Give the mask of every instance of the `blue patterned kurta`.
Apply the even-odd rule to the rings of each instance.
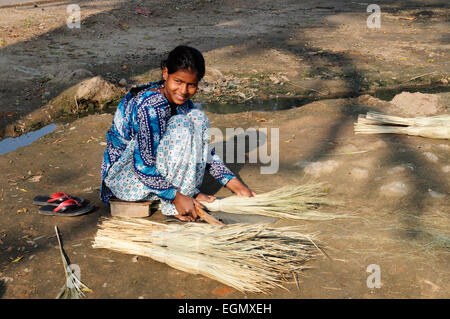
[[[104,181],[111,167],[119,160],[131,141],[136,141],[131,159],[133,163],[132,168],[134,173],[143,184],[150,189],[152,194],[166,201],[172,202],[178,189],[163,176],[156,168],[157,151],[161,140],[167,128],[168,122],[171,117],[171,108],[165,96],[158,91],[151,91],[159,86],[159,82],[151,82],[141,87],[148,87],[140,91],[135,95],[130,92],[126,94],[119,104],[111,127],[107,133],[107,144],[102,164],[102,177],[100,193],[101,200],[108,205],[109,199],[116,195],[105,185]],[[224,185],[235,176],[224,164],[212,149],[207,160],[206,167],[214,178]],[[177,107],[177,115],[186,115],[195,108],[189,99],[186,103]]]

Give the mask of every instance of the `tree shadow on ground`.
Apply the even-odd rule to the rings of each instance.
[[[246,184],[245,179],[242,178],[239,173],[246,163],[250,152],[255,151],[260,147],[266,145],[268,138],[265,133],[261,131],[257,131],[256,135],[252,135],[248,130],[233,136],[227,136],[227,141],[212,143],[211,146],[215,148],[216,154],[220,156],[225,165],[233,172],[240,181]],[[216,194],[223,186],[220,184],[206,171],[204,177],[203,183],[199,189],[202,192],[209,194]],[[257,165],[259,164],[255,163],[253,164]]]
[[[319,68],[322,64],[317,64],[315,57],[319,57],[330,62],[338,60],[341,66],[346,64],[346,69],[341,72],[347,72],[347,86],[357,92],[364,87],[364,74],[354,66],[351,60],[344,54],[338,54],[311,47],[305,49],[300,44],[301,50],[289,49],[287,43],[288,35],[280,35],[275,33],[271,35],[262,34],[261,37],[277,37],[280,44],[272,46],[280,50],[291,52],[307,61],[311,66],[315,65]],[[340,111],[342,116],[329,129],[325,142],[317,145],[314,151],[309,155],[309,159],[317,161],[325,158],[335,147],[335,142],[343,128],[353,123],[357,114],[353,104],[348,103]],[[407,148],[408,160],[414,164],[418,169],[411,173],[413,185],[418,190],[429,185],[434,185],[443,191],[444,185],[439,173],[431,168],[412,147],[408,147],[405,142],[404,148]],[[92,235],[95,231],[99,217],[108,213],[106,208],[101,208],[98,213],[85,216],[65,225],[64,231],[66,240],[71,240],[82,234],[88,233]],[[223,41],[220,46],[210,45],[199,39],[190,43],[205,52],[211,50],[235,44],[240,44],[256,38],[252,35],[251,39],[240,37]],[[132,70],[148,70],[158,67],[160,55],[150,53],[136,58],[136,67]],[[42,35],[9,48],[10,50],[19,49],[24,45],[31,45],[36,42],[45,40],[46,38],[59,35],[65,32],[63,26],[47,34]],[[93,68],[98,74],[106,76],[106,70],[117,69],[117,61],[103,65],[99,65]],[[422,203],[426,195],[424,192],[421,196],[408,198],[408,204],[418,208],[419,215],[423,208]],[[213,194],[217,192],[218,188],[205,178],[203,189],[207,192]],[[397,151],[397,145],[392,143],[392,138],[383,138],[389,146],[389,153],[394,155]],[[32,252],[33,254],[51,248],[50,239],[39,247]],[[234,173],[239,173],[243,164],[229,165]],[[386,158],[386,162],[393,163],[399,163],[399,159],[393,155]],[[393,1],[393,3],[420,5],[418,1]],[[69,86],[63,86],[50,97],[55,97]],[[14,238],[9,239],[11,244],[21,239],[18,233]],[[407,229],[420,228],[419,224],[408,224]],[[3,263],[9,263],[8,254],[2,254]],[[95,19],[107,18],[107,13],[96,15]],[[86,24],[93,23],[94,18],[88,18]],[[309,40],[305,37],[299,41],[305,44]],[[257,50],[262,48],[250,46],[248,50]],[[126,76],[136,75],[137,72],[131,71]],[[125,3],[124,6],[115,10],[121,10],[128,7]],[[354,10],[360,13],[359,7]],[[316,55],[310,53],[323,52]],[[399,210],[406,206],[398,206]],[[139,59],[146,60],[139,63]],[[308,34],[306,27],[304,33]],[[315,90],[321,90],[318,86]],[[17,90],[14,94],[20,94]],[[4,128],[4,122],[0,128]],[[20,88],[19,82],[16,87]],[[410,234],[406,231],[405,235]]]
[[[90,70],[96,75],[100,75],[109,80],[116,81],[116,77],[128,79],[137,74],[143,74],[138,70],[149,70],[157,68],[163,55],[152,52],[151,47],[142,48],[141,52],[124,57],[124,61],[103,62],[101,57],[90,55],[85,52],[75,55],[68,52],[73,49],[70,44],[75,39],[84,37],[92,32],[99,35],[103,32],[113,30],[113,34],[118,37],[125,36],[124,30],[119,23],[125,23],[132,19],[141,23],[150,25],[152,28],[157,27],[161,16],[165,17],[164,12],[170,6],[166,3],[156,5],[153,1],[142,1],[138,2],[124,2],[111,10],[102,12],[83,19],[81,29],[70,29],[65,25],[55,28],[48,32],[24,41],[4,47],[0,51],[19,52],[33,52],[30,54],[40,54],[40,52],[33,49],[36,44],[43,43],[53,43],[56,38],[60,43],[62,38],[66,44],[60,48],[70,57],[73,63],[81,65],[88,65]],[[214,35],[212,30],[212,35],[207,35],[204,40],[200,37],[189,40],[181,40],[179,44],[187,44],[195,46],[205,52],[220,48],[255,41],[259,38],[276,38],[280,35],[275,32],[245,36],[239,35],[235,37],[223,39],[219,41],[206,41]],[[31,112],[45,105],[35,96],[24,96],[24,85],[20,79],[10,79],[8,87],[12,90],[8,95],[13,95],[25,100],[29,99],[33,100],[33,109],[20,110],[14,114],[0,118],[0,135],[4,134],[5,126],[25,117]],[[322,18],[341,12],[338,7],[345,8],[343,12],[353,12],[358,15],[364,13],[363,7],[356,5],[351,1],[344,1],[336,5],[336,12],[332,10],[323,10],[316,6],[316,2],[312,1],[299,4],[299,16],[314,9],[315,15]],[[411,9],[424,7],[435,8],[446,7],[441,0],[423,2],[415,1],[384,1],[383,6],[389,6],[384,9],[388,12],[396,9],[396,5],[400,9],[404,7]],[[189,11],[181,10],[169,13],[174,16],[173,24],[167,24],[166,19],[161,25],[175,27],[177,19],[181,19],[185,25],[194,30],[198,27],[196,19],[190,19],[190,15],[197,14],[197,10],[202,14],[209,12],[210,6],[204,6],[195,11]],[[138,15],[125,17],[120,14],[128,9],[133,5],[152,7],[154,12],[151,19]],[[65,90],[78,83],[64,83],[58,80],[51,89],[49,100],[58,96]],[[46,78],[34,78],[32,86],[43,88],[50,79]],[[44,57],[41,64],[57,63],[61,60],[58,55],[54,55],[51,63]],[[121,63],[127,63],[130,67],[126,70],[116,71]],[[315,59],[305,54],[310,52],[304,51],[298,54],[306,59]],[[55,6],[63,6],[67,3],[50,4],[45,8],[50,9]],[[10,109],[13,101],[1,99],[10,104],[3,106],[6,110]],[[347,73],[348,78],[359,77],[358,73]],[[90,6],[90,1],[81,1],[80,6]],[[230,3],[226,2],[222,4],[211,4],[219,7]],[[305,25],[304,29],[306,34],[309,27]],[[358,88],[357,84],[352,86],[349,80],[349,86]],[[18,127],[16,132],[20,133],[20,128]],[[267,5],[266,1],[260,2]]]
[[[403,200],[394,203],[392,210],[404,215],[399,221],[404,224],[404,231],[400,234],[407,239],[417,239],[423,227],[419,218],[409,218],[411,211],[415,217],[423,215],[428,194],[428,187],[444,194],[448,193],[446,178],[432,166],[416,148],[408,143],[408,138],[404,136],[397,136],[393,137],[382,133],[381,138],[388,145],[387,155],[381,159],[381,163],[394,166],[406,163],[410,163],[414,166],[414,170],[408,170],[408,181],[412,186],[410,192]],[[347,55],[328,51],[321,48],[298,46],[302,49],[292,49],[287,45],[278,47],[278,50],[295,54],[305,60],[311,66],[320,69],[326,64],[338,63],[347,81],[347,86],[357,93],[366,89],[365,74],[358,69]],[[329,154],[336,148],[339,137],[344,130],[355,123],[359,114],[364,114],[368,111],[381,111],[375,107],[357,104],[351,99],[347,99],[339,108],[339,118],[329,127],[327,135],[321,144],[320,142],[305,160],[308,161],[318,161],[327,159]],[[372,194],[376,195],[380,191],[370,181],[367,185]],[[320,59],[313,59],[317,52],[320,52]],[[308,43],[306,36],[300,42]],[[399,154],[399,144],[404,150]],[[289,43],[287,38],[285,44]],[[315,88],[320,91],[320,87]]]

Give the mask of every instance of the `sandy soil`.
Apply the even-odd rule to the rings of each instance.
[[[109,216],[109,211],[98,199],[99,174],[106,132],[112,120],[112,114],[95,114],[60,124],[57,130],[29,146],[0,156],[0,219],[0,296],[4,298],[54,298],[65,280],[53,226],[58,226],[71,262],[80,266],[82,280],[93,290],[89,298],[449,298],[449,230],[449,141],[402,136],[354,136],[353,124],[359,114],[369,110],[392,111],[391,104],[361,94],[419,85],[425,90],[448,92],[448,4],[443,1],[387,1],[382,4],[382,28],[374,31],[366,27],[366,7],[350,1],[281,1],[277,2],[203,1],[163,2],[158,6],[152,1],[81,1],[82,28],[70,30],[66,26],[66,2],[0,9],[1,50],[0,125],[3,137],[29,130],[18,123],[52,101],[83,79],[70,76],[70,72],[82,68],[115,84],[124,78],[129,85],[159,78],[158,66],[161,56],[177,43],[194,45],[203,51],[210,71],[201,92],[196,97],[197,102],[237,103],[246,99],[267,104],[277,97],[292,97],[296,108],[281,111],[220,114],[220,110],[207,111],[212,127],[280,128],[280,169],[271,176],[260,174],[260,164],[228,165],[250,186],[260,192],[288,184],[320,181],[325,183],[330,198],[342,203],[326,210],[338,214],[352,214],[354,218],[296,223],[308,232],[320,231],[319,238],[332,260],[320,257],[310,263],[311,267],[300,279],[300,288],[288,283],[289,290],[273,290],[267,295],[245,295],[210,279],[185,273],[143,257],[134,260],[133,256],[90,248],[100,216]],[[31,203],[34,195],[63,191],[85,197],[98,207],[93,214],[72,218],[42,216]],[[369,264],[377,264],[381,267],[382,288],[370,290],[366,284]],[[207,193],[225,195],[231,194],[207,177],[202,188]],[[152,10],[150,16],[135,13],[135,8]],[[439,93],[442,103],[448,107],[448,93]],[[151,219],[164,220],[158,211]],[[279,221],[275,225],[285,225],[293,222]],[[303,102],[308,98],[318,99],[311,103]],[[113,275],[126,272],[126,276]]]
[[[158,67],[161,59],[175,44],[188,44],[199,48],[205,53],[210,77],[216,69],[222,73],[221,84],[210,87],[197,97],[199,101],[238,102],[249,99],[268,99],[280,96],[291,96],[316,98],[339,97],[377,91],[386,88],[424,86],[432,88],[448,84],[448,4],[444,1],[384,1],[381,7],[381,29],[369,29],[366,24],[368,15],[366,6],[350,1],[281,1],[275,4],[269,1],[246,2],[242,1],[185,1],[174,3],[170,1],[80,1],[81,28],[67,28],[67,1],[55,2],[34,6],[0,8],[0,71],[3,75],[0,84],[0,135],[13,136],[55,119],[40,120],[33,124],[21,125],[20,121],[34,116],[33,111],[41,109],[90,74],[98,75],[115,84],[124,78],[129,85],[159,78],[160,74]],[[135,9],[150,10],[148,15],[136,13]]]

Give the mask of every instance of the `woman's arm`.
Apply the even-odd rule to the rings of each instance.
[[[215,152],[214,148],[210,152],[211,157],[209,159],[208,163],[209,172],[217,181],[237,195],[240,196],[252,197],[256,195],[256,193],[250,189],[237,178],[236,175],[229,170],[220,158]]]

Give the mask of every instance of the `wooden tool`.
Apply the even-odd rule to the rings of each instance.
[[[225,224],[216,219],[205,211],[200,207],[196,205],[195,206],[196,212],[198,216],[199,216],[201,220],[205,221],[210,224],[217,225],[225,225]]]

